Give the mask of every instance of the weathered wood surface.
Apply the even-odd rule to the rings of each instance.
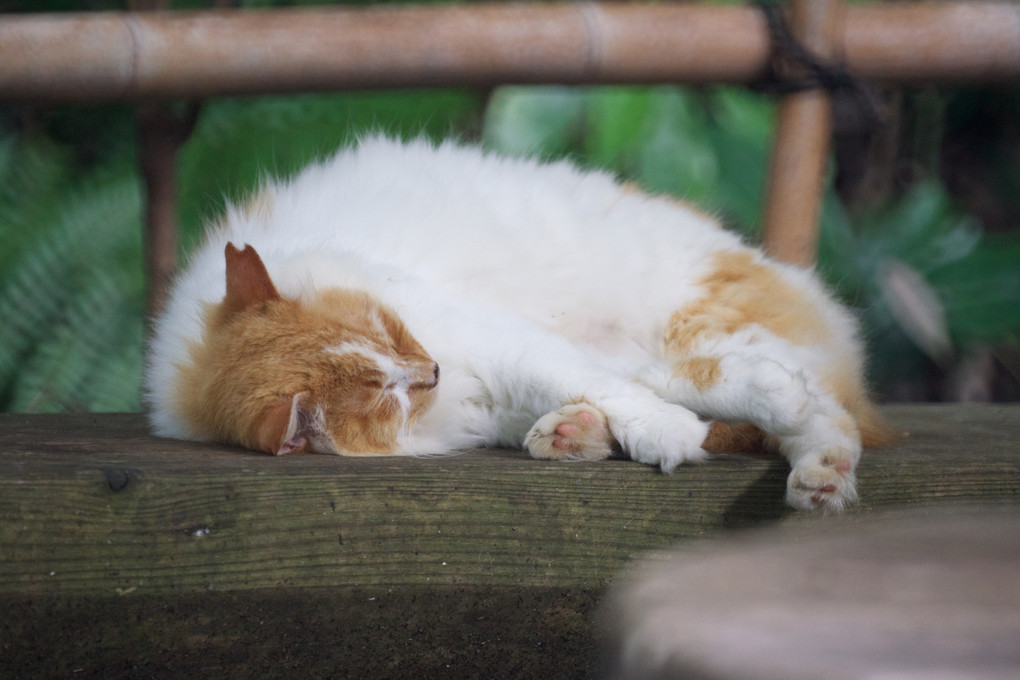
[[[789,512],[782,503],[787,466],[780,459],[728,456],[666,476],[634,462],[556,463],[533,461],[521,452],[494,450],[433,459],[302,456],[276,458],[220,447],[151,438],[140,415],[1,416],[0,421],[0,677],[247,677],[585,677],[592,652],[587,619],[606,586],[634,556],[688,539],[755,525],[829,522],[827,518]],[[894,424],[912,434],[898,445],[867,453],[859,469],[862,502],[856,513],[905,505],[939,507],[949,500],[1016,504],[1020,487],[1020,406],[899,406],[886,409]]]
[[[1020,677],[1020,508],[952,506],[952,512],[896,511],[789,531],[787,526],[712,541],[644,559],[612,589],[605,605],[607,680],[680,680],[753,678],[759,680],[858,680],[866,678],[947,678],[981,680],[1015,680]]]

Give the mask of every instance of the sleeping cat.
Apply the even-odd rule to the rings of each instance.
[[[145,381],[154,431],[169,437],[227,442],[277,455],[307,451],[342,454],[432,454],[485,446],[525,447],[536,459],[594,460],[620,453],[668,472],[711,451],[773,445],[791,462],[786,501],[793,507],[837,509],[856,498],[855,473],[862,445],[877,444],[887,435],[862,383],[862,353],[854,318],[830,298],[811,272],[770,261],[707,216],[672,199],[647,195],[600,172],[583,172],[568,164],[504,158],[452,143],[400,142],[376,136],[288,180],[269,183],[246,202],[229,207],[175,283],[165,312],[155,320]]]

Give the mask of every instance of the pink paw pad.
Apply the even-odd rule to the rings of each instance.
[[[818,489],[812,496],[811,499],[815,504],[821,504],[825,499],[825,494],[831,494],[836,492],[837,488],[835,484],[826,484]]]
[[[555,448],[568,451],[578,448],[578,443],[572,440],[584,435],[590,429],[597,424],[597,419],[594,414],[586,411],[581,411],[574,414],[575,422],[567,421],[559,423],[554,430],[555,438],[553,444]]]
[[[556,436],[553,442],[554,447],[561,450],[569,450],[575,447],[570,438],[576,436],[578,430],[574,425],[561,425],[556,428],[555,433]]]
[[[557,411],[547,414],[538,420],[525,439],[525,445],[533,457],[543,459],[598,460],[608,457],[612,454],[615,443],[609,431],[607,421],[604,415],[592,406],[580,403],[566,405]]]
[[[841,450],[834,450],[825,452],[813,461],[810,457],[801,460],[794,467],[788,480],[787,502],[794,507],[807,510],[820,509],[828,511],[838,511],[857,501],[856,480],[854,473],[855,463],[852,452]]]
[[[851,472],[853,468],[853,463],[849,460],[844,458],[838,459],[834,459],[829,456],[825,456],[820,461],[823,466],[832,468],[837,472],[844,474]]]

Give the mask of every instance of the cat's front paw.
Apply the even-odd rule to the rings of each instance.
[[[788,478],[786,499],[788,504],[797,509],[808,510],[839,511],[857,502],[856,477],[854,473],[857,456],[850,450],[840,447],[832,447],[819,454],[804,457],[795,464]]]
[[[539,419],[527,434],[524,444],[532,457],[539,459],[591,460],[600,460],[608,457],[615,451],[616,443],[610,433],[605,415],[600,411],[585,403],[568,404],[557,411],[547,414]]]
[[[701,446],[707,436],[709,425],[699,420],[697,415],[682,407],[665,402],[652,406],[635,417],[614,416],[611,426],[622,448],[633,460],[660,467],[663,472],[672,473],[682,463],[701,462],[709,455]]]

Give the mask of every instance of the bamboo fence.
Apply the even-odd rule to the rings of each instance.
[[[799,66],[784,65],[764,12],[758,6],[674,3],[557,2],[267,9],[181,12],[119,12],[9,15],[0,20],[0,100],[45,103],[126,99],[142,103],[143,163],[149,195],[149,264],[156,303],[174,266],[173,154],[185,136],[179,122],[158,114],[158,101],[244,94],[401,87],[488,86],[509,83],[753,83],[775,71],[796,77]],[[903,83],[1002,81],[1020,78],[1020,5],[1012,2],[929,2],[852,5],[835,0],[794,0],[785,7],[792,37],[820,62],[836,66],[852,78]],[[822,181],[828,156],[831,121],[830,92],[821,87],[782,95],[764,219],[765,245],[780,259],[806,265],[814,262]]]

